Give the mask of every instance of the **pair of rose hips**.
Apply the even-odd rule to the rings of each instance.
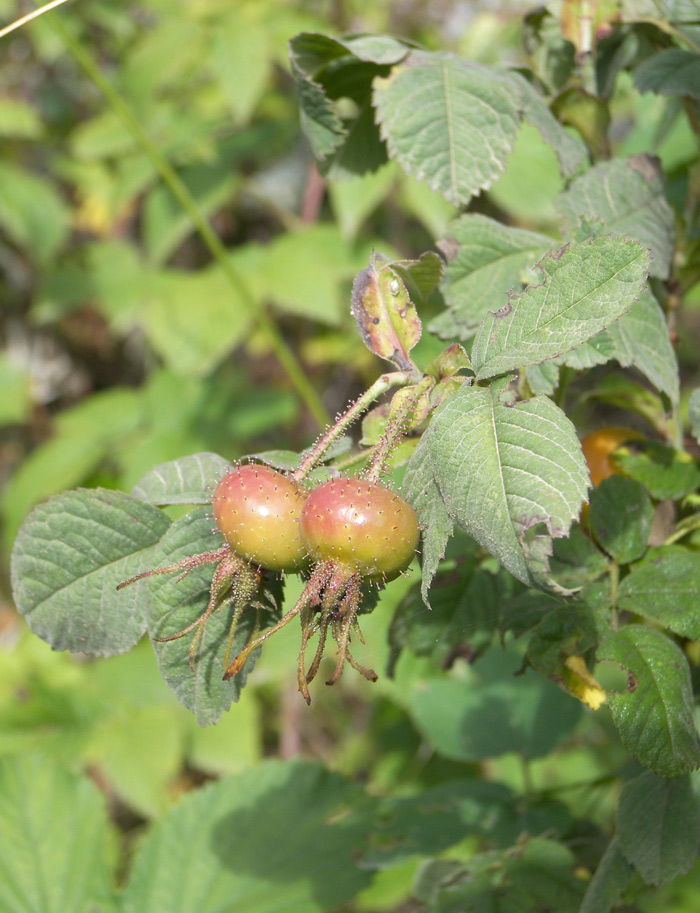
[[[341,478],[322,483],[309,494],[292,479],[266,465],[248,464],[231,470],[217,485],[213,498],[213,512],[218,528],[233,551],[264,569],[285,572],[298,572],[307,565],[309,559],[315,562],[334,561],[365,577],[391,580],[408,567],[414,555],[418,540],[418,521],[412,507],[395,493],[379,484],[358,478]]]
[[[376,680],[376,674],[357,663],[349,649],[352,631],[362,640],[357,619],[366,580],[379,586],[404,572],[414,557],[420,535],[418,519],[412,507],[391,490],[372,480],[357,478],[339,478],[324,482],[309,492],[296,480],[264,464],[248,464],[234,468],[219,481],[212,498],[213,516],[226,544],[216,551],[190,557],[175,565],[146,572],[124,582],[123,586],[150,575],[179,570],[185,574],[201,564],[219,562],[212,581],[207,611],[179,633],[156,640],[169,642],[196,630],[189,654],[192,665],[209,616],[229,604],[234,607],[225,661],[225,681],[237,674],[250,656],[265,640],[296,617],[301,617],[302,641],[298,664],[298,682],[301,693],[309,703],[308,685],[318,672],[329,630],[338,647],[337,665],[328,685],[339,679],[346,661],[369,680]],[[273,626],[253,636],[229,665],[229,653],[238,620],[247,607],[260,608],[254,600],[262,577],[268,572],[305,574],[309,578],[297,603]],[[318,646],[310,667],[306,669],[305,652],[310,638],[318,633]]]

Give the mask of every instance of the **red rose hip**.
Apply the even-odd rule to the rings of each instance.
[[[213,512],[218,527],[231,549],[239,555],[268,570],[293,572],[303,565],[307,553],[300,536],[300,518],[304,500],[302,490],[288,477],[266,465],[248,464],[232,469],[219,482],[213,495]]]
[[[301,538],[311,557],[317,561],[333,560],[364,576],[393,578],[407,568],[414,556],[419,540],[419,522],[411,505],[392,491],[378,484],[361,479],[333,479],[320,485],[310,493],[304,504],[301,516]]]

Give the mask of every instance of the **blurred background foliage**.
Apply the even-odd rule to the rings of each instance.
[[[383,675],[375,688],[349,674],[329,692],[318,690],[309,711],[296,693],[294,636],[271,639],[241,700],[218,726],[201,730],[165,687],[147,642],[126,656],[101,661],[55,653],[25,630],[9,600],[9,551],[19,525],[34,504],[68,487],[101,485],[129,491],[152,465],[200,451],[214,451],[230,459],[272,448],[302,450],[318,433],[318,421],[271,345],[264,319],[292,351],[331,416],[384,370],[359,339],[348,308],[352,278],[367,264],[372,248],[394,256],[416,257],[443,236],[456,210],[390,162],[374,173],[342,182],[321,179],[301,135],[299,110],[287,59],[287,41],[299,31],[388,33],[485,62],[530,65],[522,4],[427,0],[141,0],[137,3],[69,3],[0,42],[0,515],[0,758],[39,752],[74,770],[86,770],[105,795],[126,847],[185,792],[214,776],[245,771],[267,757],[307,756],[366,784],[371,793],[412,792],[466,776],[504,783],[520,797],[539,795],[558,799],[552,822],[565,811],[587,821],[593,858],[610,831],[620,783],[609,773],[630,763],[606,716],[587,714],[546,681],[537,686],[552,689],[551,743],[534,750],[537,731],[514,727],[497,747],[469,751],[439,713],[444,670],[404,652],[393,680]],[[661,157],[672,202],[686,197],[688,165],[698,159],[696,140],[681,106],[671,98],[637,92],[626,74],[617,74],[609,101],[611,150],[619,156],[647,152]],[[534,130],[523,126],[505,175],[471,207],[520,226],[554,234],[554,199],[563,186],[553,154]],[[231,283],[138,137],[84,71],[85,54],[94,62],[183,183],[223,243],[246,293]],[[359,662],[383,670],[388,663],[387,625],[410,582],[401,579],[383,594],[380,610],[365,618]],[[419,855],[383,869],[352,909],[396,910],[409,894]],[[700,361],[696,345],[698,285],[678,323],[679,352],[685,377],[695,377]],[[500,699],[526,712],[530,692],[515,678]],[[459,709],[486,741],[492,725],[477,706]],[[691,876],[686,888],[674,883],[674,909],[694,909]],[[414,356],[422,367],[444,346],[426,335]],[[13,0],[0,0],[0,22],[10,22],[25,9]],[[670,909],[661,891],[643,909]],[[569,74],[550,73],[552,90],[562,87]],[[485,637],[476,618],[464,637]],[[416,599],[409,610],[426,612]]]

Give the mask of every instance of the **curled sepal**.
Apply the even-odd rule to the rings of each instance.
[[[352,294],[352,312],[363,340],[369,349],[377,355],[391,362],[402,371],[416,372],[409,353],[421,338],[422,326],[404,280],[388,259],[380,254],[373,252],[369,266],[355,277]]]

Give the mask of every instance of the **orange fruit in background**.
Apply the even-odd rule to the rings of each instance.
[[[582,443],[583,453],[588,466],[592,484],[595,488],[606,478],[614,474],[621,474],[619,470],[610,458],[613,452],[621,445],[628,441],[642,439],[643,435],[629,428],[617,427],[607,427],[590,433],[583,438]]]

